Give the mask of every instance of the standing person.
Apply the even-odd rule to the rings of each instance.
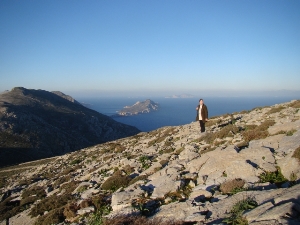
[[[204,103],[203,99],[201,99],[199,100],[199,104],[196,108],[197,112],[196,121],[199,121],[200,125],[200,127],[201,133],[205,132],[205,122],[208,121],[208,111],[207,107]]]

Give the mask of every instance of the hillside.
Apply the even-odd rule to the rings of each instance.
[[[0,166],[9,165],[39,159],[61,155],[93,145],[133,135],[139,132],[137,128],[117,122],[109,117],[87,108],[79,103],[71,97],[60,92],[50,92],[42,90],[33,90],[19,87],[14,88],[10,91],[0,94]]]
[[[206,133],[200,134],[198,121],[183,126],[165,127],[149,132],[139,133],[134,136],[120,139],[86,148],[60,156],[0,169],[0,225],[4,225],[8,222],[15,225],[48,224],[130,224],[159,225],[208,224],[248,224],[252,225],[281,224],[300,224],[300,100],[276,105],[210,118]]]

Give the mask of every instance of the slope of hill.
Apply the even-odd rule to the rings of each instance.
[[[199,124],[195,122],[181,126],[165,127],[149,132],[93,146],[61,156],[23,164],[0,170],[0,221],[0,225],[4,225],[8,221],[15,225],[48,224],[151,224],[169,225],[198,224],[248,224],[253,225],[278,224],[299,224],[300,220],[300,160],[300,100],[212,118],[207,124],[207,133],[199,134]]]
[[[59,92],[50,92],[42,90],[33,90],[17,87],[8,92],[2,93],[0,97],[0,166],[8,165],[33,160],[60,155],[87,147],[93,145],[133,135],[139,132],[137,128],[117,122],[106,116],[83,106],[71,97]]]

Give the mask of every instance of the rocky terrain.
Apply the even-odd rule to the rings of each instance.
[[[109,117],[92,110],[85,107],[69,96],[57,91],[51,92],[40,90],[34,90],[18,87],[0,94],[0,166],[4,166],[33,160],[60,155],[97,144],[133,135],[139,132],[137,128],[117,122]]]
[[[139,101],[134,104],[135,105],[129,106],[125,106],[122,110],[118,111],[117,116],[130,116],[139,114],[144,113],[149,113],[153,111],[155,111],[159,109],[159,105],[156,103],[149,99],[146,100],[141,102]]]
[[[137,222],[143,215],[148,219],[143,224],[247,224],[255,225],[278,224],[300,224],[300,100],[211,118],[207,124],[207,132],[200,134],[198,122],[181,126],[165,127],[149,132],[97,145],[60,156],[0,169],[0,225],[12,224],[16,225],[49,224],[134,224],[118,222],[134,216]]]

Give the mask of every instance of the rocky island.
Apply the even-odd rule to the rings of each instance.
[[[122,110],[118,111],[117,116],[130,116],[145,113],[149,113],[153,111],[155,111],[159,109],[159,104],[156,103],[149,99],[146,100],[141,102],[139,101],[134,104],[135,105],[129,106],[125,106]]]

